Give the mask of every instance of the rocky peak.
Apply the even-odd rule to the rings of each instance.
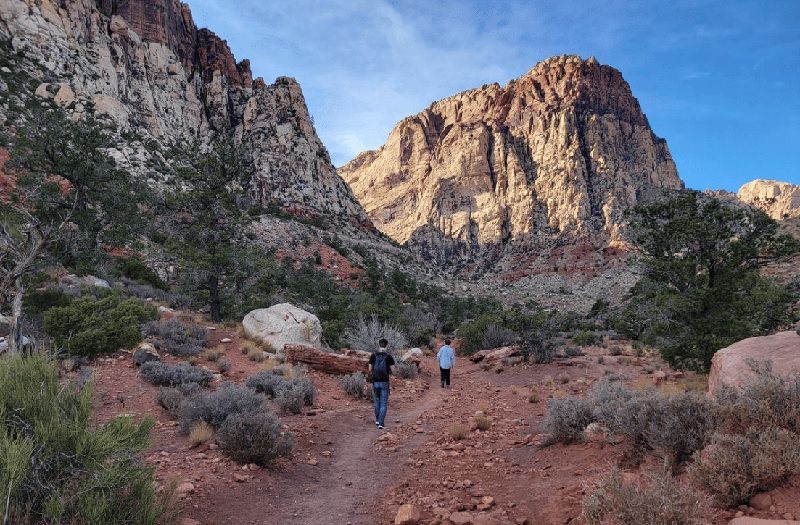
[[[490,263],[516,253],[508,268],[514,271],[541,264],[540,254],[559,246],[591,246],[598,249],[620,241],[624,210],[665,190],[683,188],[665,141],[655,136],[628,84],[617,69],[575,56],[557,56],[541,62],[524,75],[503,87],[494,83],[435,102],[417,115],[403,119],[392,131],[384,147],[360,155],[338,171],[351,186],[377,227],[395,240],[408,243],[427,257],[442,256],[442,262]],[[552,267],[548,257],[543,264]]]
[[[110,121],[119,129],[119,150],[112,154],[124,168],[156,182],[161,175],[152,168],[164,161],[148,144],[149,140],[133,141],[122,138],[125,131],[134,131],[165,146],[198,138],[203,139],[217,132],[230,132],[247,147],[253,164],[255,198],[264,206],[284,208],[303,215],[323,215],[330,220],[369,225],[369,221],[347,185],[337,174],[315,130],[299,85],[292,79],[280,76],[273,85],[252,77],[249,60],[236,61],[227,43],[209,30],[196,28],[189,7],[177,0],[75,0],[67,3],[54,0],[4,0],[0,16],[0,38],[10,43],[15,52],[40,59],[39,64],[29,63],[31,76],[48,79],[36,89],[37,96],[50,98],[78,119],[84,111],[92,110],[98,118]]]
[[[738,191],[737,196],[742,202],[760,209],[775,220],[781,220],[800,217],[800,185],[795,185],[790,183],[773,180],[757,179],[743,185]]]

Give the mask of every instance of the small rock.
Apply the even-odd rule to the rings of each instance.
[[[234,473],[233,476],[234,481],[238,482],[239,483],[244,483],[250,480],[249,476],[242,474],[238,473]]]
[[[190,518],[182,518],[179,523],[181,525],[200,525],[202,524],[198,521]]]
[[[421,518],[420,510],[412,504],[404,504],[399,508],[394,521],[395,525],[417,525]]]
[[[232,342],[232,339],[225,337],[220,340],[221,343],[228,343]]]
[[[769,510],[772,505],[772,499],[770,495],[766,493],[760,493],[762,494],[757,494],[750,499],[749,504],[752,507],[757,510],[764,511]]]
[[[317,459],[312,457],[313,458],[309,458],[307,461],[308,464],[314,466],[318,464],[318,460]]]
[[[453,512],[449,518],[450,522],[454,525],[473,525],[473,518],[470,513],[466,512],[458,511],[460,512]]]
[[[183,496],[195,493],[195,487],[193,483],[187,482],[183,482],[176,487],[176,491],[178,495]]]

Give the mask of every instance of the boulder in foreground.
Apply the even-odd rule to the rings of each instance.
[[[716,352],[712,360],[709,378],[709,393],[716,396],[724,385],[740,390],[755,378],[755,373],[750,364],[754,361],[765,361],[771,364],[772,371],[775,375],[784,377],[800,372],[800,335],[793,331],[786,331],[767,336],[749,338],[737,342]]]
[[[246,315],[242,322],[244,332],[247,338],[271,346],[279,353],[289,344],[296,344],[310,346],[318,349],[321,345],[321,335],[322,331],[319,319],[313,314],[287,303],[282,303],[266,308],[253,310]]]

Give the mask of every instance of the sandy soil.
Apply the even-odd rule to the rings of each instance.
[[[623,374],[633,386],[653,385],[652,368],[664,367],[656,358],[608,355],[608,349],[592,348],[587,356],[558,360],[552,364],[508,367],[498,373],[460,359],[454,372],[452,389],[440,389],[434,359],[426,357],[420,379],[413,381],[393,379],[387,427],[383,432],[374,427],[371,403],[349,399],[339,388],[337,378],[311,371],[319,396],[315,407],[300,415],[281,417],[296,439],[292,459],[280,461],[268,469],[236,465],[211,445],[191,448],[187,438],[178,434],[175,421],[154,402],[158,389],[139,378],[127,353],[94,362],[96,374],[96,409],[101,420],[123,413],[154,418],[153,445],[145,459],[155,466],[159,483],[192,484],[181,498],[186,524],[332,525],[393,523],[399,505],[413,502],[422,512],[422,523],[446,525],[454,512],[469,512],[475,525],[498,524],[553,524],[580,523],[581,500],[594,481],[618,463],[626,451],[625,443],[613,445],[604,441],[542,448],[536,445],[548,398],[585,393],[595,381],[608,374]],[[225,380],[240,382],[260,368],[241,354],[236,331],[220,327],[209,334],[213,345],[226,336],[233,341],[225,345],[233,367]],[[781,518],[785,513],[800,516],[797,479],[772,492],[774,511],[758,511],[745,507],[741,512],[758,517]],[[690,375],[662,384],[663,389],[703,388],[702,379]],[[708,509],[707,523],[726,524],[737,509]],[[491,418],[491,428],[485,431],[469,428],[478,410]],[[455,441],[450,433],[457,424],[467,428],[465,439]],[[658,463],[652,457],[637,470],[625,472],[630,477]],[[199,363],[216,370],[214,363]]]

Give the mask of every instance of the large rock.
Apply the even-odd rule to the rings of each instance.
[[[327,352],[309,346],[293,344],[289,344],[284,347],[285,358],[291,363],[303,364],[320,371],[333,374],[348,374],[367,371],[369,356],[349,355]]]
[[[270,345],[278,352],[282,352],[286,344],[293,344],[311,346],[317,348],[321,347],[321,335],[322,331],[319,319],[312,314],[288,303],[282,303],[268,308],[253,310],[244,317],[242,323],[245,334],[249,339]]]
[[[738,198],[745,203],[758,208],[774,219],[779,220],[795,217],[800,217],[800,185],[772,180],[756,179],[742,186],[737,193]]]
[[[738,517],[731,520],[728,525],[800,525],[800,521],[790,520],[775,520],[763,519],[745,516]]]
[[[754,379],[755,375],[750,364],[753,361],[766,361],[770,363],[773,371],[776,375],[785,376],[795,373],[800,373],[800,335],[793,331],[786,331],[767,336],[748,338],[720,350],[713,355],[709,379],[709,394],[716,395],[724,385],[740,389]]]

